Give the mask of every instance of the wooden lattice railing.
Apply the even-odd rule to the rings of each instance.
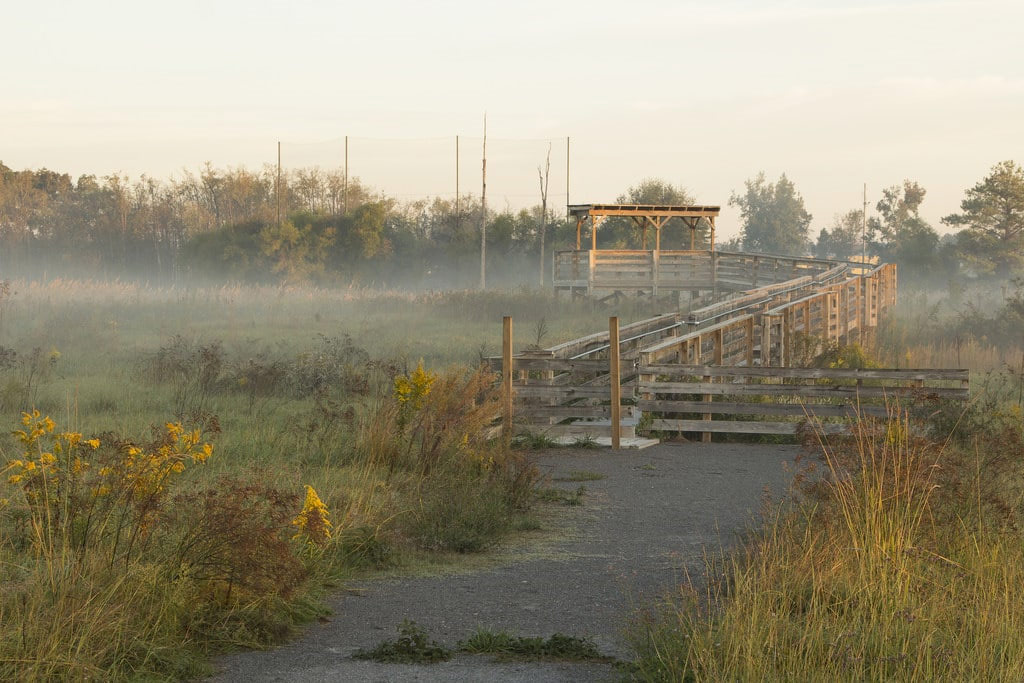
[[[644,427],[658,431],[698,431],[708,440],[713,432],[791,433],[806,410],[828,419],[854,415],[853,396],[870,416],[882,410],[881,398],[924,392],[933,397],[963,400],[968,394],[968,374],[962,370],[810,370],[793,368],[797,346],[809,339],[836,342],[852,342],[877,325],[882,312],[896,303],[897,277],[894,264],[872,267],[790,258],[787,280],[766,282],[689,312],[662,315],[620,327],[613,317],[608,332],[599,332],[545,349],[511,355],[511,320],[506,324],[505,356],[489,360],[495,368],[504,370],[507,426],[557,435],[610,432],[614,443],[624,428]],[[728,254],[751,280],[764,280],[763,272],[779,273],[778,265],[767,270],[758,256]]]

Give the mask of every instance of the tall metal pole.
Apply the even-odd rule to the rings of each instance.
[[[866,183],[864,183],[863,190],[862,228],[862,267],[866,267],[866,221],[867,223],[866,214],[867,207],[866,188]]]
[[[455,135],[455,187],[456,191],[455,206],[455,220],[456,234],[459,233],[461,214],[460,188],[459,185],[459,136]]]
[[[344,169],[343,192],[343,214],[347,215],[348,201],[348,177],[349,173],[348,162],[348,137],[346,134],[344,144]]]
[[[486,192],[486,155],[487,121],[485,112],[484,116],[483,135],[482,181],[481,234],[481,259],[480,282],[480,290],[486,289],[486,229],[487,215]]]
[[[570,197],[570,137],[567,135],[566,142],[566,218],[568,219],[569,215]]]
[[[277,176],[275,192],[277,220],[277,224],[281,225],[281,142],[277,141]]]
[[[864,327],[866,324],[865,303],[867,290],[867,281],[864,275],[867,271],[866,250],[866,211],[867,207],[866,190],[866,183],[864,183],[863,190],[862,223],[862,261],[861,276],[859,284],[859,293],[858,300],[860,310],[858,316],[858,342],[863,345],[865,342],[865,334]]]

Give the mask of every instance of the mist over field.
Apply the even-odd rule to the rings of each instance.
[[[1024,72],[1018,36],[1024,5],[1011,0],[874,0],[591,3],[213,3],[139,4],[119,0],[101,5],[7,3],[0,129],[0,681],[197,680],[219,674],[229,651],[268,678],[252,651],[303,641],[280,652],[284,677],[360,670],[430,679],[452,658],[447,675],[498,679],[511,670],[587,681],[596,671],[631,680],[1024,680]],[[716,459],[695,470],[697,448],[781,467],[790,485],[780,497],[750,497],[764,471],[744,464],[742,488]],[[376,618],[329,642],[322,635],[350,597]],[[431,600],[409,605],[385,578],[424,578]],[[715,485],[693,497],[669,494],[669,474]],[[720,527],[711,510],[727,508],[730,521],[760,508],[747,526]],[[664,593],[626,595],[630,571]],[[457,572],[468,600],[441,602]],[[537,632],[514,632],[510,612],[518,610]],[[637,527],[664,537],[648,545]]]

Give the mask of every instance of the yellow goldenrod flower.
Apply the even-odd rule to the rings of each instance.
[[[92,447],[94,449],[95,449],[99,448],[100,444],[100,443],[99,439],[95,438],[85,441],[85,443]]]
[[[329,511],[311,485],[305,485],[306,495],[303,507],[298,516],[293,519],[292,524],[297,527],[297,531],[293,538],[297,539],[304,536],[308,542],[320,545],[330,539],[332,525],[329,519]]]

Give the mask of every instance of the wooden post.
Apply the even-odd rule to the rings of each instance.
[[[513,335],[513,325],[511,316],[504,316],[503,321],[502,394],[502,430],[503,436],[506,440],[511,439],[512,433],[513,405],[513,389],[512,385],[513,367],[512,339]]]
[[[619,332],[619,320],[617,316],[611,316],[609,320],[609,346],[611,417],[611,447],[616,450],[620,449],[621,419],[621,388],[620,365]]]
[[[596,271],[595,273],[596,263],[595,264],[597,250],[592,249],[588,251],[589,262],[588,273],[588,286],[587,290],[588,296],[593,296],[594,290],[594,286]]]
[[[659,281],[660,259],[660,251],[656,249],[655,251],[651,252],[652,264],[651,263],[652,272],[652,298],[656,299],[659,293]]]
[[[753,316],[749,316],[745,323],[745,363],[748,368],[753,367],[754,347],[754,320]]]
[[[786,307],[782,312],[782,327],[780,355],[780,367],[787,367],[791,366],[792,328],[793,307]]]
[[[715,346],[713,358],[717,361],[720,357],[720,341],[721,330],[718,330],[713,340]],[[702,432],[702,442],[711,442],[712,432]],[[712,400],[712,394],[704,394],[702,398],[704,403],[710,403]],[[703,376],[701,380],[705,383],[710,383],[714,380],[712,376]],[[701,418],[705,421],[710,421],[712,417],[711,413],[704,413]],[[700,349],[702,341],[700,336],[698,336],[697,344],[698,352],[698,359],[700,356]]]

